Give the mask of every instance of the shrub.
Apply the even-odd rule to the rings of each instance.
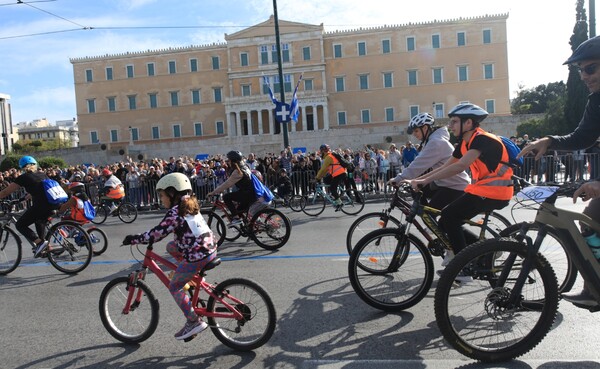
[[[18,169],[19,167],[18,163],[21,156],[18,156],[13,154],[9,154],[4,158],[0,164],[0,171],[5,171],[14,168]]]
[[[43,157],[38,160],[38,165],[42,168],[47,169],[45,168],[50,168],[56,166],[63,168],[67,167],[67,166],[63,159],[54,157]]]

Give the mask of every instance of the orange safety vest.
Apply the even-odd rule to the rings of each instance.
[[[85,216],[83,206],[83,200],[81,200],[75,196],[71,196],[76,200],[76,204],[69,209],[70,213],[68,219],[73,220],[82,224],[88,223],[89,221]],[[81,204],[81,208],[79,207]]]
[[[120,185],[115,188],[110,187],[106,193],[106,196],[110,198],[115,200],[119,200],[123,198],[125,195],[125,193],[123,185]]]
[[[461,145],[461,152],[463,156],[468,151],[468,147],[477,135],[485,135],[501,143],[502,151],[501,161],[494,171],[490,172],[487,167],[479,158],[470,165],[473,183],[468,185],[464,191],[471,194],[487,198],[501,200],[511,200],[514,190],[512,178],[513,172],[511,167],[505,163],[509,162],[508,152],[498,137],[485,131],[478,127],[471,137],[468,143],[463,141]]]
[[[331,177],[336,177],[344,173],[346,173],[346,168],[342,167],[340,163],[337,159],[332,153],[328,153],[333,162],[328,168],[329,173],[333,176]]]

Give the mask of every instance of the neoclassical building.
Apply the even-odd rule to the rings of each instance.
[[[288,131],[306,139],[312,136],[318,141],[324,132],[347,132],[368,127],[400,127],[400,134],[412,116],[423,111],[431,112],[438,118],[446,117],[448,109],[461,102],[471,102],[486,108],[493,116],[510,115],[506,22],[508,14],[496,15],[325,32],[323,26],[280,20],[284,97],[289,104],[294,88],[302,75],[298,90],[300,111],[298,122],[288,123]],[[280,96],[274,21],[273,16],[266,21],[233,34],[226,34],[224,43],[109,55],[72,58],[81,146],[107,144],[113,147],[173,143],[185,146],[189,141],[224,139],[247,140],[249,136],[261,136],[261,142],[281,142],[281,125],[276,122],[266,80],[278,100]]]

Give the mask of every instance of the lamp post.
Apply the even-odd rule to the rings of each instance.
[[[276,0],[273,0],[274,16],[274,20],[276,40],[276,46],[278,62],[278,69],[280,88],[280,100],[281,104],[285,104],[285,94],[283,76],[281,47],[279,29],[278,19],[277,6]],[[282,122],[282,129],[284,141],[284,148],[287,148],[289,146],[288,131],[288,122]]]

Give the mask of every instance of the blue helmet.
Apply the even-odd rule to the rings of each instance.
[[[20,158],[19,163],[19,167],[22,168],[23,168],[28,165],[33,164],[37,165],[37,161],[31,156],[24,156]]]

